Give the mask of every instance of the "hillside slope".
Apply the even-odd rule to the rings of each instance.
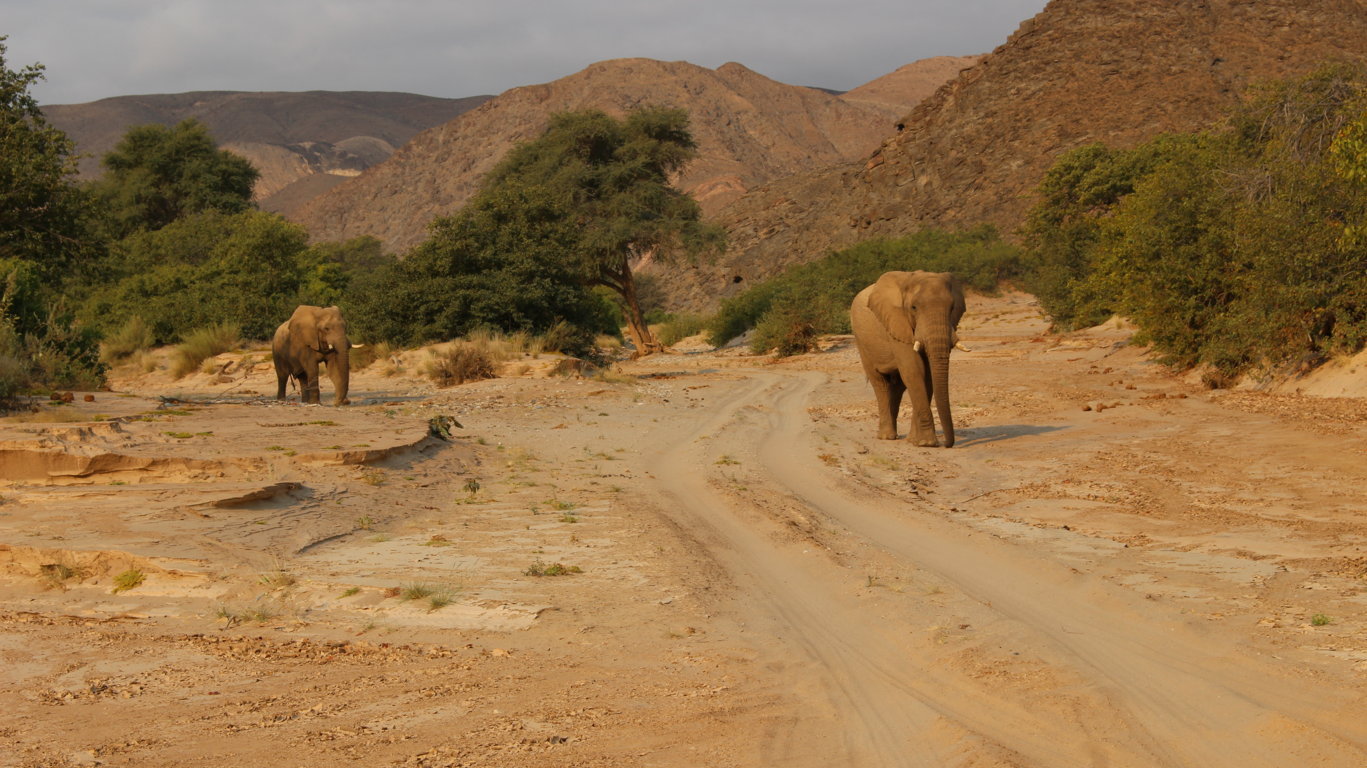
[[[773,179],[866,156],[888,134],[906,105],[849,101],[823,91],[779,83],[732,62],[713,70],[682,62],[624,59],[597,63],[577,73],[549,83],[512,89],[449,123],[422,133],[384,162],[311,202],[291,217],[305,225],[316,239],[337,240],[370,233],[400,251],[420,241],[431,218],[454,211],[477,189],[480,180],[514,144],[538,136],[552,113],[596,108],[615,115],[646,103],[687,109],[700,153],[678,182],[712,213],[750,189]]]
[[[1000,47],[913,109],[881,146],[857,162],[787,178],[753,191],[729,206],[718,219],[731,234],[730,249],[720,263],[698,269],[673,271],[667,281],[679,306],[705,306],[791,264],[803,262],[869,237],[903,235],[927,225],[955,227],[990,221],[1009,235],[1020,224],[1039,178],[1062,152],[1093,142],[1129,147],[1163,132],[1190,131],[1211,126],[1257,81],[1300,74],[1329,59],[1367,60],[1367,3],[1355,0],[1055,0]]]
[[[261,172],[255,197],[268,209],[282,210],[271,198],[299,181],[318,190],[381,162],[419,131],[443,123],[488,100],[488,96],[452,99],[388,92],[314,92],[202,92],[114,97],[83,104],[43,106],[45,117],[74,141],[78,152],[86,155],[80,162],[80,177],[93,178],[100,173],[99,161],[131,127],[148,124],[172,125],[193,117],[206,125],[219,145],[250,160]]]

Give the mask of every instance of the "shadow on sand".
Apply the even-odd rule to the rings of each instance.
[[[1050,433],[1069,428],[1065,426],[1009,425],[993,425],[966,429],[956,430],[956,447],[970,447],[998,441]]]

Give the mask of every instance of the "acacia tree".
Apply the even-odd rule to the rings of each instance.
[[[698,204],[669,182],[697,153],[685,110],[651,107],[632,111],[621,121],[597,110],[555,114],[542,137],[515,148],[491,173],[483,186],[486,193],[523,188],[540,188],[550,195],[572,226],[573,236],[565,254],[566,263],[584,285],[608,287],[620,297],[630,335],[639,355],[662,350],[646,324],[632,271],[647,257],[664,262],[682,256],[694,257],[718,249],[723,241],[719,228],[701,223]]]

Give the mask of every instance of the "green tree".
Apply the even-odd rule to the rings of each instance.
[[[611,328],[600,300],[580,282],[563,255],[577,243],[574,223],[547,188],[504,186],[481,191],[456,214],[433,221],[428,239],[399,260],[369,277],[361,277],[345,308],[359,336],[403,344],[417,344],[459,337],[479,328],[542,333],[563,321],[582,331],[576,347],[586,347],[593,333]]]
[[[94,235],[87,197],[74,182],[75,169],[71,143],[64,134],[48,125],[28,89],[43,76],[43,66],[35,64],[16,71],[6,66],[6,37],[0,36],[0,400],[6,400],[29,388],[44,386],[97,386],[105,373],[97,357],[95,336],[73,322],[60,295],[64,285],[99,257],[103,243]]]
[[[662,350],[647,326],[632,271],[644,260],[668,261],[679,256],[693,257],[718,249],[723,241],[720,229],[701,223],[698,203],[669,183],[696,154],[696,146],[688,127],[688,116],[683,110],[651,107],[635,110],[620,120],[598,111],[571,112],[554,115],[542,137],[515,148],[488,177],[484,187],[488,194],[538,188],[548,193],[552,204],[570,225],[561,255],[577,280],[586,285],[607,287],[621,299],[630,336],[640,355]]]
[[[250,209],[253,187],[259,175],[247,160],[217,147],[206,127],[194,119],[188,119],[172,127],[153,124],[133,127],[101,161],[106,172],[93,186],[94,191],[107,206],[112,236],[120,238],[139,231],[159,229],[184,216],[205,211],[236,213]]]
[[[59,130],[49,125],[28,89],[43,76],[44,68],[36,63],[16,71],[6,66],[4,36],[0,36],[0,258],[24,260],[36,264],[48,281],[98,255],[101,243],[92,234],[88,199],[74,180],[76,170],[71,141]]]
[[[225,322],[237,325],[246,338],[267,339],[298,303],[327,304],[342,296],[345,278],[335,265],[308,247],[306,232],[277,215],[254,210],[233,214],[212,211],[186,216],[158,230],[137,233],[116,244],[114,261],[120,265],[108,284],[93,292],[83,306],[83,316],[108,332],[137,316],[148,325],[157,344],[174,342],[191,330]]]

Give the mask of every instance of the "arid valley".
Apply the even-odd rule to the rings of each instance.
[[[1361,373],[1344,366],[1276,391],[1210,390],[1159,365],[1117,324],[1053,335],[1031,296],[970,297],[952,372],[959,445],[946,451],[874,439],[873,401],[849,337],[827,337],[821,351],[782,359],[685,345],[593,376],[543,375],[550,362],[529,360],[523,373],[439,390],[416,373],[420,352],[352,373],[351,407],[274,402],[275,377],[259,351],[224,354],[219,375],[112,374],[110,390],[0,421],[0,618],[0,766],[1112,766],[1359,766],[1367,764],[1367,416]]]

